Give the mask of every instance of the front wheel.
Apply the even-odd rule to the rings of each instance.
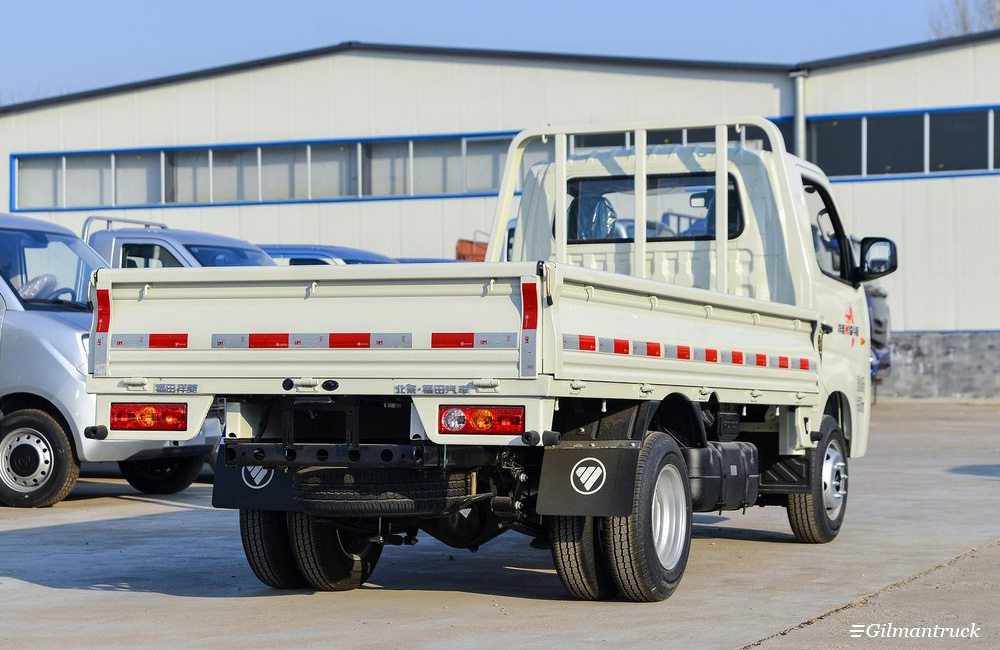
[[[848,483],[847,448],[842,431],[834,418],[825,415],[821,425],[819,443],[811,452],[811,485],[809,494],[788,494],[787,514],[793,533],[800,542],[817,544],[831,542],[838,534],[846,512]]]
[[[193,456],[174,456],[154,459],[119,461],[118,465],[123,476],[131,486],[143,493],[152,494],[172,494],[186,489],[197,479],[205,463],[204,453]]]
[[[383,546],[370,540],[369,536],[362,533],[348,531],[337,527],[334,522],[303,512],[290,512],[288,516],[288,524],[294,557],[301,573],[315,589],[325,591],[346,591],[356,589],[368,581],[382,553]]]
[[[0,427],[0,504],[15,507],[45,507],[53,505],[66,497],[75,485],[79,474],[79,465],[74,457],[69,439],[62,425],[49,414],[37,409],[21,409],[5,416]]]
[[[630,600],[640,602],[662,601],[672,595],[683,577],[690,549],[692,520],[691,498],[687,467],[678,444],[667,433],[655,432],[648,435],[640,452],[637,466],[632,511],[627,517],[606,517],[604,526],[605,546],[612,574],[621,593]]]

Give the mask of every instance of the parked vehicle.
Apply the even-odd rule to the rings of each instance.
[[[871,340],[870,351],[871,375],[873,380],[881,381],[887,378],[891,372],[891,318],[886,289],[879,280],[872,280],[864,283],[865,294],[869,312]],[[861,240],[855,237],[851,237],[852,247],[856,256],[859,255]]]
[[[354,589],[369,579],[385,544],[411,544],[420,530],[454,547],[473,549],[511,529],[551,546],[557,573],[576,598],[657,601],[674,593],[684,573],[690,548],[692,512],[733,511],[756,505],[785,507],[795,537],[806,543],[830,542],[843,526],[848,494],[848,460],[865,455],[869,431],[868,319],[861,283],[895,270],[895,245],[885,238],[865,238],[855,264],[826,177],[816,166],[786,154],[778,129],[765,119],[749,117],[722,123],[713,120],[538,129],[521,133],[512,142],[485,264],[281,269],[208,269],[195,273],[98,271],[94,290],[99,308],[91,336],[109,344],[92,348],[88,389],[98,395],[96,438],[183,440],[192,435],[215,399],[225,400],[227,435],[212,497],[216,507],[239,508],[245,556],[259,579],[276,588]],[[702,222],[691,234],[623,239],[617,229],[619,218],[641,223],[666,212]],[[568,135],[627,131],[636,147],[567,157]],[[647,129],[714,128],[718,144],[645,147]],[[123,349],[116,341],[138,334],[184,338],[185,346],[169,351]],[[728,127],[753,128],[771,143],[768,151],[726,147]],[[533,164],[519,183],[522,154],[541,139],[554,144],[554,160]],[[149,381],[156,376],[190,387],[185,394],[158,394]],[[516,203],[517,219],[509,263],[499,263]],[[132,411],[155,411],[157,418],[136,420]]]
[[[260,248],[242,240],[204,232],[169,228],[163,223],[128,219],[93,216],[85,220],[82,236],[112,267],[125,268],[217,267],[222,266],[275,266],[274,261]],[[123,223],[142,227],[111,228],[112,223]],[[104,222],[108,228],[91,231],[93,224]]]
[[[33,507],[50,506],[66,497],[76,482],[81,461],[117,461],[125,478],[139,490],[152,493],[169,493],[184,489],[196,479],[206,452],[222,438],[218,420],[210,420],[194,429],[192,438],[181,443],[128,440],[100,444],[83,436],[84,428],[94,423],[95,400],[85,389],[92,306],[88,303],[88,286],[92,270],[106,266],[103,260],[77,236],[61,226],[28,218],[0,215],[0,374],[0,505]]]
[[[396,258],[396,261],[400,263],[417,263],[421,264],[444,263],[456,263],[463,262],[463,260],[439,258]]]
[[[285,245],[265,244],[260,247],[280,265],[296,266],[309,265],[341,265],[364,264],[394,264],[398,261],[390,257],[364,250],[340,246],[314,245]]]

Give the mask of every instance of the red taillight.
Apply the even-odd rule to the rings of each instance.
[[[110,305],[109,290],[98,289],[96,293],[97,297],[96,328],[96,333],[107,333],[109,330],[110,314]]]
[[[137,403],[112,403],[110,414],[110,429],[115,430],[177,431],[185,431],[187,427],[187,404],[178,403],[145,404]]]
[[[447,434],[521,434],[525,432],[524,415],[524,407],[470,406],[440,406],[439,411],[439,432]]]

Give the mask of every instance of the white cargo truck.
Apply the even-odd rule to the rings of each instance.
[[[682,579],[690,548],[692,512],[742,510],[751,505],[786,507],[792,531],[803,543],[827,543],[837,536],[846,512],[849,460],[864,455],[869,432],[869,328],[862,282],[895,270],[896,248],[887,238],[866,238],[855,261],[824,173],[786,152],[777,128],[759,117],[538,129],[522,132],[511,144],[486,263],[223,269],[101,270],[95,273],[88,390],[97,394],[97,421],[87,435],[106,440],[184,440],[194,436],[213,405],[226,411],[225,442],[217,470],[214,505],[239,509],[244,550],[255,575],[274,588],[353,589],[369,579],[385,544],[413,544],[420,530],[454,547],[474,549],[507,530],[528,534],[536,546],[550,547],[560,580],[576,598],[654,601],[669,597]],[[574,136],[627,132],[627,148],[572,152]],[[716,135],[709,144],[647,146],[648,140],[699,129]],[[501,262],[511,218],[517,219],[508,262]]]

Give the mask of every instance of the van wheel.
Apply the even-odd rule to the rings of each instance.
[[[64,499],[73,488],[79,475],[79,465],[74,457],[67,433],[59,422],[43,411],[35,409],[22,409],[5,416],[0,427],[0,504],[15,507],[48,507]]]
[[[152,494],[172,494],[186,489],[197,479],[205,463],[205,454],[199,454],[195,456],[174,456],[152,459],[119,461],[118,465],[123,476],[131,486],[143,493]]]
[[[639,454],[631,515],[606,518],[604,528],[605,542],[612,574],[622,594],[632,601],[645,602],[663,601],[673,593],[683,577],[690,549],[692,518],[690,490],[687,467],[677,443],[666,433],[655,432],[648,435]]]
[[[830,542],[838,535],[846,512],[848,483],[848,471],[847,448],[843,434],[836,420],[830,416],[824,416],[820,430],[821,435],[817,446],[810,453],[811,488],[808,494],[789,494],[787,506],[788,519],[794,534],[800,542],[816,544]]]
[[[605,600],[613,597],[619,592],[611,574],[606,555],[604,551],[600,527],[601,519],[593,517],[575,516],[554,516],[548,518],[552,555],[558,576],[566,589],[574,598],[581,600]]]
[[[275,589],[295,589],[307,586],[307,582],[299,570],[295,560],[291,545],[285,512],[256,510],[240,510],[240,532],[245,555],[252,571],[261,582]]]
[[[330,591],[346,591],[359,588],[369,579],[382,553],[383,545],[369,541],[369,535],[347,531],[339,528],[331,521],[302,512],[290,512],[288,516],[288,524],[294,557],[299,569],[308,582],[317,590]]]

